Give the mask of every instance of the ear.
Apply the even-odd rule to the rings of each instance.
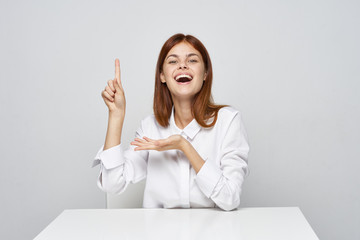
[[[205,81],[207,76],[207,72],[205,72],[203,81]]]
[[[160,79],[162,83],[166,83],[164,74],[162,71],[160,74]]]

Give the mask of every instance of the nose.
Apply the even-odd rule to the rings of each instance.
[[[186,61],[181,61],[179,64],[179,69],[187,69],[188,67],[186,63]]]

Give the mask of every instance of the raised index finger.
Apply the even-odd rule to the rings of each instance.
[[[115,78],[116,78],[119,85],[120,86],[121,86],[120,71],[120,63],[118,58],[116,58],[115,61]]]

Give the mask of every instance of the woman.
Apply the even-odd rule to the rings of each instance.
[[[249,148],[246,134],[239,112],[233,108],[214,104],[211,97],[212,74],[212,67],[209,55],[206,49],[198,39],[190,35],[177,34],[167,39],[160,52],[156,68],[154,103],[154,114],[143,119],[134,140],[128,150],[124,151],[120,143],[121,133],[125,115],[125,97],[120,78],[120,69],[119,60],[115,59],[115,78],[109,81],[102,95],[109,110],[108,128],[105,143],[96,156],[95,163],[101,165],[98,186],[103,190],[110,193],[120,194],[125,190],[129,183],[135,183],[147,178],[143,202],[144,208],[173,208],[218,207],[224,210],[231,210],[239,207],[242,184],[248,172],[247,161]]]

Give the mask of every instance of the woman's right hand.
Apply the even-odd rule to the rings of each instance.
[[[109,80],[107,85],[101,94],[103,99],[109,110],[109,113],[114,114],[120,114],[123,118],[125,114],[126,104],[125,96],[123,88],[121,83],[120,72],[120,66],[119,59],[115,59],[115,77],[113,80]]]

